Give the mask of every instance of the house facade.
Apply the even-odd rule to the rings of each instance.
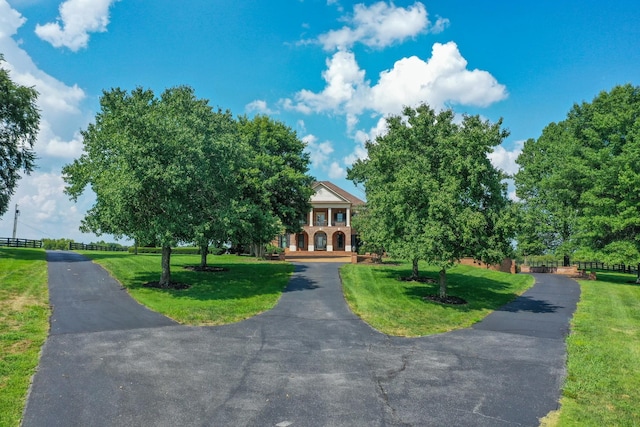
[[[281,242],[281,246],[288,247],[289,252],[302,251],[350,252],[355,250],[356,240],[356,234],[351,225],[351,220],[354,214],[354,209],[365,204],[365,202],[328,181],[318,181],[313,184],[314,193],[311,199],[312,208],[308,215],[301,233],[286,235],[287,242]]]

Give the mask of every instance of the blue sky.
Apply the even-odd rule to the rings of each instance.
[[[78,232],[81,218],[94,201],[90,192],[75,205],[64,195],[60,169],[82,153],[80,132],[95,116],[101,91],[116,87],[129,90],[141,86],[159,93],[167,87],[188,84],[213,106],[231,110],[235,115],[265,113],[288,124],[306,142],[313,161],[311,172],[318,180],[329,180],[363,198],[363,192],[344,179],[346,168],[363,153],[363,142],[384,131],[384,116],[400,112],[401,107],[426,102],[436,109],[451,108],[458,114],[479,114],[493,122],[501,118],[512,135],[490,156],[495,165],[511,173],[516,170],[514,161],[524,140],[537,137],[548,123],[563,120],[573,103],[592,100],[599,92],[624,83],[640,84],[640,2],[629,0],[608,2],[584,1],[439,1],[351,2],[336,0],[233,0],[147,1],[121,0],[0,0],[0,50],[13,80],[39,90],[42,124],[36,148],[39,169],[20,180],[8,212],[0,220],[0,237],[12,236],[14,204],[19,204],[18,238],[66,237],[85,242],[97,240],[96,236]]]

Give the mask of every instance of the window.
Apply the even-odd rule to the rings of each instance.
[[[327,225],[326,214],[325,212],[317,212],[316,215],[316,221],[315,225],[318,226],[325,226]]]

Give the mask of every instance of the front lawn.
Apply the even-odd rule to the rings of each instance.
[[[558,425],[565,426],[640,426],[640,286],[627,282],[635,280],[635,276],[616,273],[598,273],[598,281],[579,281],[581,288],[581,299],[572,321],[571,333],[567,339],[568,351],[568,374],[563,390]]]
[[[447,271],[448,285],[448,294],[465,299],[469,303],[465,305],[442,305],[435,302],[422,300],[422,297],[438,293],[438,284],[399,281],[398,277],[411,276],[411,263],[404,263],[397,265],[387,264],[377,265],[357,264],[342,266],[341,273],[346,300],[353,311],[365,321],[378,330],[387,334],[399,336],[420,336],[444,332],[467,327],[479,321],[492,311],[509,302],[533,285],[534,281],[533,277],[528,275],[514,275],[475,267],[459,265]],[[438,274],[437,268],[420,263],[420,274],[437,280]]]
[[[222,267],[228,271],[212,272],[201,272],[184,270],[185,266],[199,265],[200,255],[171,255],[172,281],[189,284],[190,288],[180,290],[143,287],[144,283],[159,281],[161,270],[161,256],[154,254],[141,254],[137,255],[115,252],[81,252],[81,253],[91,258],[106,269],[122,284],[127,288],[132,297],[142,304],[183,324],[196,325],[219,325],[240,321],[270,309],[276,304],[289,279],[293,269],[292,265],[282,262],[260,261],[251,258],[232,255],[208,256],[208,265]]]
[[[19,425],[31,378],[34,373],[39,360],[40,351],[48,333],[50,309],[48,303],[47,270],[44,249],[0,248],[0,426],[15,426]]]

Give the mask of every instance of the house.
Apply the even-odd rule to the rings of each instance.
[[[314,193],[310,200],[312,207],[300,233],[282,236],[280,243],[281,247],[288,247],[289,252],[300,251],[319,251],[334,252],[343,251],[350,252],[355,250],[357,239],[356,233],[351,226],[351,219],[354,214],[354,209],[365,204],[362,200],[328,181],[318,181],[313,184]]]

